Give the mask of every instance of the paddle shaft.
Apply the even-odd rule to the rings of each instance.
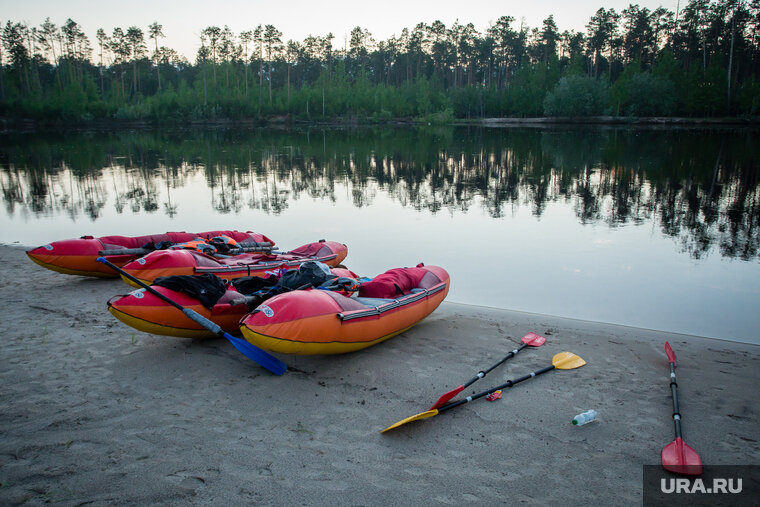
[[[681,416],[679,411],[677,393],[677,385],[675,371],[675,364],[672,362],[670,362],[670,385],[672,394],[673,408],[673,416],[675,431],[676,438],[682,438],[681,429]]]
[[[157,250],[146,248],[132,248],[128,249],[109,249],[98,251],[99,255],[104,256],[135,255],[145,255]],[[262,252],[275,253],[270,243],[261,243],[255,246],[242,246],[240,245],[236,248],[230,249],[241,253]]]
[[[674,473],[689,475],[700,475],[702,472],[702,463],[701,459],[696,451],[683,441],[681,433],[681,416],[679,410],[677,395],[677,384],[675,371],[676,359],[674,352],[667,341],[664,348],[667,355],[670,368],[670,383],[673,405],[673,417],[676,437],[674,441],[664,447],[661,452],[661,457],[663,468]]]
[[[147,291],[160,299],[183,312],[189,318],[195,322],[218,336],[226,339],[231,342],[236,349],[265,368],[275,374],[280,375],[287,369],[287,365],[270,354],[248,342],[232,336],[224,331],[220,326],[191,309],[182,306],[168,297],[154,289],[140,280],[113,264],[103,257],[99,257],[97,260],[106,265],[121,275],[134,282]]]
[[[199,314],[193,310],[182,306],[173,300],[121,269],[101,257],[102,262],[118,272],[123,276],[134,282],[153,295],[183,312],[189,318],[218,336],[226,338],[226,334],[220,326]]]
[[[186,309],[176,302],[164,295],[130,274],[114,265],[105,259],[99,260],[113,269],[119,272],[123,276],[134,282],[144,289],[165,302],[184,312]],[[212,322],[214,326],[218,327],[217,325]]]
[[[442,412],[488,395],[498,390],[512,387],[519,383],[555,369],[555,365],[551,365],[514,380],[509,380],[503,384],[490,389],[443,406],[438,409],[438,413]]]
[[[149,253],[154,250],[152,250],[145,248],[133,248],[129,249],[114,249],[102,250],[98,252],[99,255],[104,256],[132,255],[144,255]]]
[[[274,253],[273,246],[261,246],[259,247],[249,247],[231,248],[230,251],[237,251],[242,253],[255,252],[270,252]],[[276,253],[284,253],[279,251]]]
[[[273,245],[269,242],[257,242],[253,241],[255,242],[240,243],[230,248],[228,253],[232,255],[236,255],[240,253],[251,253],[260,252],[273,253]],[[212,246],[214,245],[210,243]]]
[[[506,356],[492,366],[485,370],[481,371],[474,377],[464,384],[463,387],[465,388],[471,385],[475,382],[484,377],[490,372],[494,369],[499,366],[512,357],[514,357],[518,352],[528,346],[524,342],[521,346],[508,353]]]

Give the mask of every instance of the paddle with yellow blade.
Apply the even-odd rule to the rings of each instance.
[[[466,383],[455,388],[442,395],[430,410],[436,409],[440,408],[470,385],[484,377],[491,371],[502,364],[509,359],[513,357],[523,349],[528,346],[534,347],[538,347],[542,345],[546,342],[546,338],[533,332],[530,332],[521,339],[523,345],[513,350],[498,362],[487,369],[480,372]]]
[[[662,465],[667,470],[676,473],[688,475],[700,475],[702,472],[702,464],[701,459],[697,452],[683,441],[681,430],[681,416],[679,412],[676,377],[675,373],[676,359],[674,352],[668,342],[666,341],[664,348],[668,357],[670,368],[670,381],[673,405],[673,417],[676,437],[674,441],[664,447],[661,453]]]
[[[415,415],[402,420],[381,431],[383,433],[399,427],[411,422],[436,416],[448,410],[488,395],[498,390],[511,387],[519,383],[545,373],[554,369],[567,370],[579,368],[586,364],[585,360],[578,356],[570,352],[562,352],[555,355],[552,359],[552,365],[546,367],[514,380],[509,380],[503,384],[477,394],[469,396],[461,400],[448,404],[436,409],[432,409]]]

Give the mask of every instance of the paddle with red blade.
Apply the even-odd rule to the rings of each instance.
[[[675,440],[663,448],[661,453],[662,463],[663,467],[667,470],[675,473],[687,475],[700,475],[702,472],[702,462],[697,452],[683,441],[681,431],[681,416],[679,412],[677,393],[677,387],[675,371],[676,357],[671,347],[667,341],[664,348],[669,360],[670,368],[670,384],[672,393],[673,405],[673,417],[675,428]]]
[[[519,347],[508,354],[498,362],[489,368],[480,372],[474,377],[464,384],[442,395],[434,405],[429,409],[431,410],[440,408],[462,391],[475,382],[484,377],[491,371],[502,364],[509,359],[515,356],[521,350],[528,346],[534,347],[538,347],[542,345],[546,342],[546,338],[533,332],[529,332],[521,340],[523,344]]]

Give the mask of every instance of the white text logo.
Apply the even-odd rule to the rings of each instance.
[[[736,494],[742,492],[742,478],[730,479],[714,478],[710,487],[706,486],[703,480],[699,478],[692,480],[686,478],[670,479],[661,478],[661,491],[666,494],[677,493],[675,494],[685,493],[689,494],[700,493],[706,494],[729,493]]]

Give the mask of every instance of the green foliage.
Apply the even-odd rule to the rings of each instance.
[[[649,72],[640,72],[636,70],[636,66],[630,66],[625,70],[611,87],[610,92],[613,113],[617,115],[638,117],[657,116],[668,116],[673,112],[676,102],[674,85],[666,75],[656,75]]]
[[[574,75],[560,79],[553,91],[547,94],[544,103],[544,112],[545,116],[564,117],[598,116],[608,112],[609,92],[606,81]]]
[[[149,102],[141,102],[137,103],[119,107],[114,116],[114,118],[122,120],[140,120],[147,119],[150,114],[150,110],[148,106]]]
[[[426,123],[433,125],[437,125],[450,124],[454,119],[453,109],[451,107],[447,107],[441,111],[434,113],[427,114],[421,117],[421,120]]]
[[[628,98],[629,89],[632,78],[638,73],[638,66],[630,65],[620,75],[616,81],[610,87],[610,104],[612,114],[625,116],[625,105]]]
[[[455,117],[460,118],[467,118],[480,117],[484,116],[484,92],[483,88],[477,87],[464,87],[455,89],[449,91],[449,99],[452,105],[452,112]]]
[[[634,74],[628,86],[628,91],[625,103],[625,113],[630,116],[666,116],[672,113],[675,101],[675,89],[671,81],[662,76],[654,76],[647,72]]]
[[[416,112],[420,115],[426,115],[432,112],[433,107],[431,97],[431,92],[427,80],[422,80],[418,85],[415,98],[416,102]]]
[[[760,75],[760,38],[756,37],[760,8],[756,0],[748,3],[715,0],[686,3],[679,26],[673,24],[674,13],[662,8],[651,11],[633,4],[620,13],[601,7],[589,20],[585,32],[561,32],[550,14],[539,28],[513,27],[514,19],[504,15],[482,34],[470,24],[420,23],[402,37],[372,43],[371,33],[360,27],[352,29],[350,49],[334,48],[331,34],[281,44],[281,33],[272,25],[236,36],[228,28],[207,27],[201,31],[205,41],[193,65],[170,48],[157,48],[162,26],[155,22],[147,32],[154,44],[146,45],[142,27],[114,28],[112,37],[99,30],[97,44],[90,43],[80,26],[70,19],[60,29],[47,21],[39,29],[8,20],[0,30],[3,53],[0,65],[0,116],[72,122],[116,119],[166,122],[227,119],[332,121],[341,120],[382,122],[396,117],[434,122],[483,117],[589,116],[609,113],[624,116],[672,115],[705,116],[758,114],[757,85]],[[37,44],[26,44],[36,36]]]
[[[87,111],[87,96],[79,82],[74,82],[69,84],[65,87],[61,96],[61,113],[64,119],[72,120],[76,120],[82,117]]]
[[[541,116],[544,108],[544,102],[547,92],[554,87],[558,79],[558,65],[553,65],[539,64],[521,67],[515,75],[514,84],[509,87],[506,94],[508,114],[526,117],[536,117]]]
[[[736,105],[738,110],[744,112],[749,115],[755,116],[760,115],[760,82],[753,78],[745,82],[744,82],[737,92],[737,96]]]
[[[568,76],[574,75],[579,76],[585,75],[584,64],[583,57],[577,55],[569,60],[563,72],[563,75]]]

